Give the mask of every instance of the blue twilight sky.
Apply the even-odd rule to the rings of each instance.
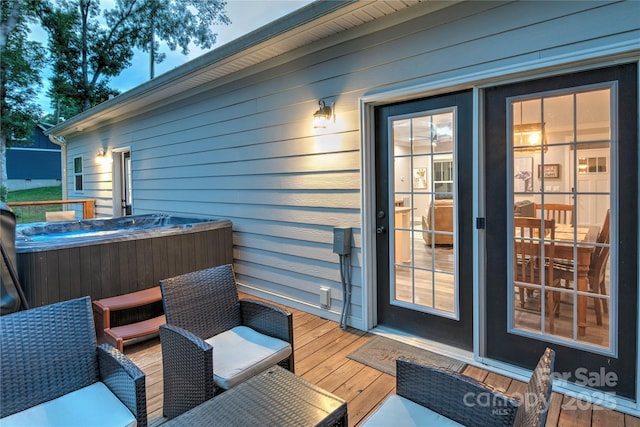
[[[229,25],[214,25],[214,30],[218,35],[216,44],[211,48],[214,49],[256,29],[312,2],[312,0],[227,0],[226,11],[231,21]],[[149,54],[137,50],[132,65],[118,76],[110,80],[110,86],[124,92],[146,82],[149,78]],[[179,50],[172,51],[165,47],[162,52],[166,54],[165,60],[159,64],[155,64],[155,73],[156,77],[188,61],[198,57],[208,51],[192,46],[188,55],[182,55]],[[39,101],[43,109],[47,112],[51,111],[50,103],[46,95],[49,83],[49,74],[46,70],[43,74],[43,87]],[[40,29],[34,29],[31,36],[46,45],[46,35]],[[107,9],[114,0],[102,0],[102,8]]]

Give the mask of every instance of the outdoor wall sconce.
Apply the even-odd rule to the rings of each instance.
[[[314,118],[314,128],[326,128],[328,123],[329,123],[333,116],[333,110],[332,106],[328,106],[324,100],[319,100],[319,109],[313,114]]]
[[[113,162],[111,158],[107,156],[107,154],[105,150],[100,150],[97,155],[96,158],[96,162],[99,164],[105,164]]]

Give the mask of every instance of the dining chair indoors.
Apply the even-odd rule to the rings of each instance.
[[[541,305],[540,309],[542,313],[542,301],[546,301],[546,313],[552,313],[555,308],[555,293],[541,291],[548,289],[554,285],[555,221],[536,218],[522,217],[514,217],[514,251],[513,264],[515,285],[518,289],[521,308],[525,308],[526,299],[537,291],[541,294]],[[549,331],[554,332],[554,316],[549,316]],[[544,244],[541,244],[542,236],[544,236]]]
[[[535,205],[535,210],[537,217],[549,220],[555,220],[555,224],[563,224],[574,225],[574,206],[569,204],[551,203],[545,203],[544,205],[537,203]]]
[[[234,272],[231,265],[224,265],[177,276],[160,281],[167,324],[160,327],[164,384],[164,415],[169,418],[175,417],[224,391],[277,364],[294,372],[292,314],[265,302],[239,298]]]
[[[594,250],[591,260],[587,277],[588,277],[589,287],[591,292],[603,295],[607,295],[606,278],[606,271],[610,253],[610,211],[607,210],[603,223],[596,240],[597,245]],[[555,280],[564,279],[566,288],[572,288],[575,278],[575,269],[572,263],[555,263]],[[593,297],[597,325],[602,327],[602,312],[608,313],[608,304],[606,298]],[[557,309],[559,311],[559,304]]]

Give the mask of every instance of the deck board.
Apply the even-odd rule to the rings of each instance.
[[[563,396],[562,409],[558,422],[558,427],[578,427],[591,426],[591,421],[593,410],[592,405],[583,401],[580,401],[573,397],[567,396]]]
[[[624,427],[625,425],[624,414],[605,408],[598,406],[594,405],[593,409],[592,418],[592,427]]]
[[[640,418],[632,416],[632,415],[625,414],[625,427],[640,427]]]
[[[554,391],[551,396],[551,400],[549,406],[549,410],[547,416],[547,421],[546,426],[557,426],[559,418],[562,408],[563,395]]]
[[[295,365],[296,374],[346,400],[348,406],[349,426],[357,426],[391,393],[395,393],[395,381],[394,377],[348,358],[347,355],[370,340],[374,335],[352,328],[340,329],[337,322],[328,320],[297,310],[286,308],[293,313]],[[551,401],[546,425],[550,427],[589,426],[595,427],[602,426],[640,427],[640,419],[584,402],[577,404],[573,399],[554,392]],[[146,374],[148,416],[150,427],[158,427],[166,421],[162,414],[163,388],[161,350],[159,338],[126,346],[125,352]],[[468,365],[463,372],[471,377],[489,384],[510,394],[522,395],[526,387],[525,383],[476,367]]]

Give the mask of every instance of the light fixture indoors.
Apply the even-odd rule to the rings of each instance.
[[[533,147],[535,146],[539,146],[541,142],[541,123],[532,123],[528,124],[520,124],[514,125],[514,147],[529,146]]]
[[[519,107],[519,119],[513,126],[513,148],[519,153],[534,153],[543,151],[546,153],[548,149],[546,142],[546,138],[543,138],[543,123],[538,121],[541,114],[534,109],[532,112],[530,107],[528,113],[529,121],[525,124],[524,112],[525,106],[525,102],[519,102],[514,104],[514,115],[517,115],[517,107]]]
[[[546,153],[548,150],[548,146],[542,137],[542,125],[539,123],[526,124],[514,125],[513,138],[513,148],[519,153],[539,153],[543,151]]]
[[[319,108],[314,114],[314,128],[326,128],[326,127],[333,115],[333,110],[331,106],[328,106],[324,100],[319,100]]]

